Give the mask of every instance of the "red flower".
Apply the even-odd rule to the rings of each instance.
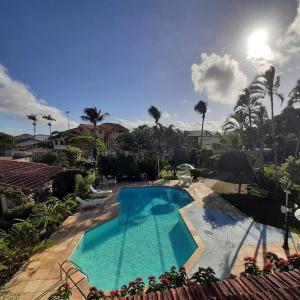
[[[69,291],[70,289],[71,291],[71,287],[69,283],[67,282],[65,285],[65,289]]]
[[[264,267],[263,270],[263,272],[269,272],[273,267],[274,269],[274,267],[273,263],[269,262],[267,262]]]
[[[135,282],[131,281],[127,284],[130,286],[134,286]]]
[[[139,283],[142,282],[142,278],[141,277],[137,277],[139,278],[136,278],[135,283]]]
[[[282,258],[280,258],[278,262],[278,265],[281,266],[286,266],[288,263],[288,261]]]

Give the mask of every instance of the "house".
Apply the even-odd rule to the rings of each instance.
[[[81,124],[77,127],[71,130],[80,134],[96,136],[99,138],[103,139],[103,140],[107,146],[108,150],[108,153],[113,153],[118,149],[117,138],[119,134],[129,132],[129,130],[121,125],[116,123],[103,123],[101,124],[96,126],[96,128],[91,124]]]
[[[218,131],[213,131],[203,130],[203,135],[202,144],[205,145],[212,145],[219,144],[222,136]],[[192,142],[193,145],[196,146],[200,144],[201,138],[201,131],[186,131],[186,133],[188,137]]]
[[[34,137],[33,135],[29,134],[20,134],[22,135],[15,136],[16,144],[17,142],[17,147],[18,149],[27,148],[31,148],[35,145],[41,142],[46,142],[49,136],[44,134],[39,134]]]
[[[13,160],[0,160],[0,188],[8,188],[19,189],[26,193],[33,193],[37,195],[41,194],[45,189],[51,189],[52,185],[52,181],[56,174],[62,170],[62,167],[55,166],[51,166],[46,164],[25,162]],[[0,195],[1,202],[1,206],[0,208],[2,213],[18,204],[19,203],[14,203],[14,201],[10,199],[9,200],[4,197]]]

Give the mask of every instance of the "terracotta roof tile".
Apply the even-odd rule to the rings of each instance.
[[[50,182],[57,173],[63,169],[57,166],[50,166],[46,164],[15,161],[0,160],[0,187],[6,187],[19,188],[25,191],[35,192],[36,191],[49,182]]]
[[[154,300],[205,300],[209,299],[220,300],[265,300],[269,299],[276,300],[283,300],[300,299],[300,270],[293,270],[295,271],[272,274],[264,276],[259,276],[243,277],[226,280],[204,285],[188,286],[180,287],[175,289],[165,290],[161,292],[151,293],[140,296],[124,298],[124,297],[114,298],[112,299]]]

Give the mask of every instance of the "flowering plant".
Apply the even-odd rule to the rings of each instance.
[[[104,292],[101,290],[97,290],[97,288],[95,287],[91,287],[89,293],[87,297],[87,300],[97,300],[101,299],[105,297]]]
[[[244,258],[244,261],[245,271],[241,273],[241,276],[256,275],[261,275],[262,273],[262,272],[258,267],[256,263],[256,259],[252,257],[248,256]]]
[[[139,295],[143,294],[145,285],[142,278],[139,277],[134,280],[136,281],[131,281],[127,284],[129,285],[123,285],[121,288],[120,294],[121,296],[132,295]],[[111,295],[113,296],[113,292],[120,292],[117,290],[113,290],[115,291],[111,291]],[[116,296],[115,294],[114,296]]]
[[[218,281],[219,280],[215,277],[215,273],[213,269],[209,267],[205,268],[199,268],[197,272],[191,277],[191,279],[196,281],[196,282],[201,284],[213,282]],[[189,282],[189,286],[191,283],[192,282]]]

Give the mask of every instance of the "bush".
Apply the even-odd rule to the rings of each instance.
[[[85,199],[89,197],[91,193],[90,189],[91,185],[93,185],[95,181],[95,173],[93,173],[86,176],[87,177],[82,177],[82,175],[78,174],[75,179],[75,194],[80,197],[80,198]]]
[[[5,218],[9,221],[11,221],[15,219],[26,219],[30,217],[30,216],[33,212],[33,207],[34,209],[35,203],[32,201],[30,201],[26,203],[21,205],[15,206],[14,208],[10,209],[4,214]]]
[[[23,193],[20,189],[6,188],[0,188],[0,195],[4,195],[7,200],[15,205],[21,205],[31,201],[33,201],[32,194],[27,194]]]
[[[196,179],[202,176],[202,171],[200,169],[194,168],[196,169],[192,169],[191,168],[190,173],[193,178],[193,179],[197,180]]]
[[[75,178],[77,174],[80,174],[84,176],[86,175],[86,172],[84,172],[78,169],[71,169],[69,170],[64,170],[58,173],[55,177],[53,183],[53,194],[54,196],[60,198],[58,199],[63,199],[66,195],[74,193],[75,189]]]

